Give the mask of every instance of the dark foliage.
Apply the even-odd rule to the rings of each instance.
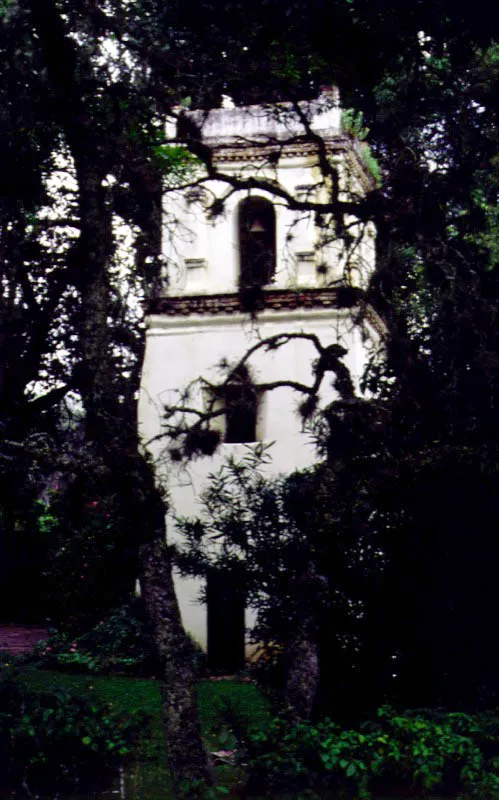
[[[135,401],[143,342],[141,324],[129,324],[112,270],[114,248],[113,211],[139,227],[135,262],[141,291],[159,280],[161,176],[154,156],[165,113],[181,99],[202,110],[218,105],[222,94],[231,93],[237,103],[316,96],[321,85],[339,84],[344,107],[363,110],[383,182],[360,204],[359,216],[377,227],[377,270],[365,299],[376,308],[385,325],[384,352],[364,379],[377,403],[333,405],[324,419],[321,439],[328,472],[319,482],[331,499],[331,575],[352,578],[346,597],[362,596],[370,613],[361,620],[364,669],[373,676],[370,689],[379,698],[388,654],[400,657],[400,695],[408,702],[489,703],[495,697],[499,667],[494,635],[497,498],[498,327],[497,323],[498,57],[490,15],[479,3],[460,9],[446,0],[404,4],[358,0],[332,3],[272,0],[263,4],[146,1],[129,4],[18,0],[1,8],[2,176],[1,230],[2,282],[6,301],[2,309],[0,394],[3,444],[0,452],[3,488],[2,537],[16,536],[26,507],[31,509],[40,485],[32,468],[41,440],[53,435],[60,399],[72,389],[83,399],[86,432],[109,473],[116,475],[120,519],[146,543],[156,542],[155,558],[141,560],[153,587],[149,597],[164,651],[182,640],[173,595],[160,589],[171,582],[167,550],[162,545],[164,508],[147,465],[138,453]],[[78,190],[68,206],[70,217],[49,247],[40,215],[53,152],[64,147],[72,156]],[[113,72],[99,57],[100,42],[107,36],[126,46],[128,55]],[[332,196],[330,214],[319,217],[344,237],[344,210]],[[185,133],[191,149],[212,169],[212,160],[196,130]],[[383,569],[365,570],[359,554],[363,542],[371,555],[382,549]],[[172,619],[174,638],[161,637],[160,620]],[[202,442],[205,454],[217,445],[213,437]],[[44,394],[32,391],[42,378]]]
[[[378,711],[378,718],[351,729],[343,728],[329,720],[316,724],[295,722],[285,718],[274,719],[271,724],[247,732],[244,739],[249,776],[245,791],[250,795],[268,792],[309,792],[306,796],[368,799],[373,796],[394,797],[420,796],[430,792],[446,797],[465,792],[467,797],[496,798],[499,790],[499,777],[497,773],[497,718],[422,710],[412,713],[398,713],[385,706]]]
[[[79,790],[92,791],[107,787],[116,776],[117,770],[130,754],[144,719],[139,715],[120,718],[106,705],[94,699],[88,700],[60,690],[53,693],[34,692],[7,676],[0,681],[0,749],[2,768],[2,790],[9,789],[25,797],[41,792],[49,794]]]

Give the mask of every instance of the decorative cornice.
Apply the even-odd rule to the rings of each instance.
[[[337,309],[352,308],[360,302],[363,294],[361,290],[345,286],[294,290],[263,290],[254,300],[251,310],[255,313],[265,310],[273,311],[312,308],[326,308]],[[160,314],[171,316],[238,314],[248,312],[249,304],[239,293],[225,294],[171,296],[156,297],[150,300],[147,309],[148,314]]]
[[[212,150],[213,160],[215,164],[253,164],[261,162],[271,162],[275,165],[277,161],[301,157],[319,156],[319,144],[304,137],[302,140],[293,142],[249,141],[234,142],[206,141]],[[348,135],[337,135],[332,137],[323,139],[323,143],[329,155],[341,154],[347,162],[350,170],[354,172],[361,182],[364,191],[369,191],[375,188],[375,182],[365,166],[355,144]]]
[[[238,162],[250,162],[278,157],[283,159],[309,155],[318,155],[319,147],[317,143],[305,137],[293,140],[277,142],[270,140],[252,140],[230,141],[226,142],[214,140],[207,140],[207,145],[212,146],[214,161],[219,162],[233,161]],[[322,141],[329,152],[342,152],[352,148],[350,140],[347,136],[338,135]]]

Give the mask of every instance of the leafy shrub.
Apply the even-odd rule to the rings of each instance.
[[[429,792],[455,795],[464,791],[482,799],[499,797],[499,717],[421,712],[398,715],[388,708],[381,708],[376,721],[363,724],[359,729],[344,729],[327,719],[315,725],[277,717],[265,728],[247,733],[245,745],[249,773],[248,788],[249,793],[313,791],[322,796],[326,791],[336,797],[369,798],[374,794],[398,796],[402,793],[425,794]]]
[[[39,693],[30,690],[17,681],[8,677],[0,681],[0,762],[2,766],[2,788],[27,793],[73,791],[77,788],[82,791],[98,789],[108,784],[118,768],[130,755],[139,731],[144,722],[144,715],[118,716],[105,703],[61,691]]]
[[[269,699],[278,705],[284,689],[286,681],[285,651],[283,646],[272,642],[263,648],[256,658],[249,665],[251,678],[257,683],[261,691],[269,697]]]
[[[379,745],[371,761],[371,769],[375,777],[374,784],[388,790],[403,784],[424,792],[437,790],[455,792],[465,789],[472,790],[480,781],[485,761],[477,742],[453,725],[453,715],[443,714],[439,720],[422,713],[396,715],[391,708],[386,707],[379,710],[377,724],[365,727],[373,729],[371,735]]]
[[[136,675],[158,674],[159,668],[153,641],[144,618],[139,597],[132,600],[113,610],[89,631],[75,637],[65,632],[54,633],[48,640],[39,644],[31,657],[44,667],[73,672],[125,672]]]
[[[371,149],[370,145],[366,142],[361,142],[359,149],[361,159],[364,165],[375,181],[376,188],[380,188],[383,183],[381,170],[380,166]]]
[[[80,645],[80,637],[72,637],[67,633],[55,632],[45,641],[41,641],[26,660],[30,662],[35,662],[38,667],[73,673],[91,673],[108,672],[110,668],[108,660],[90,652]]]
[[[369,133],[369,128],[364,126],[363,113],[352,108],[343,110],[341,118],[341,126],[343,131],[358,141],[358,152],[364,165],[371,174],[375,181],[377,188],[381,187],[382,183],[382,179],[381,170],[378,162],[373,154],[369,145],[365,140]]]
[[[49,615],[58,630],[66,630],[73,636],[90,629],[113,608],[126,601],[133,592],[137,573],[136,561],[140,532],[129,506],[129,498],[123,495],[116,473],[107,467],[94,447],[84,443],[77,434],[76,448],[67,479],[60,488],[50,493],[49,501],[41,510],[38,522],[39,530],[47,529],[50,546],[49,562],[45,574],[50,611]]]
[[[0,650],[0,669],[9,668],[12,664],[15,659],[12,654],[8,651],[4,650]]]
[[[249,777],[247,789],[251,793],[294,792],[315,791],[319,793],[325,790],[332,791],[339,797],[368,797],[365,753],[367,737],[355,731],[343,731],[333,722],[326,720],[318,725],[302,722],[295,722],[282,717],[273,720],[267,729],[249,732],[247,743]]]
[[[74,673],[123,673],[136,676],[159,676],[161,672],[159,661],[154,644],[142,607],[140,598],[134,598],[110,612],[89,631],[75,636],[63,631],[53,633],[48,640],[39,643],[27,659],[41,667]],[[206,656],[203,649],[189,636],[191,654],[197,672],[200,677],[206,672]]]
[[[89,632],[79,637],[78,642],[79,647],[95,656],[109,668],[144,674],[145,673],[153,674],[158,672],[158,666],[154,643],[146,621],[140,598],[133,598],[128,602],[112,611]]]
[[[352,108],[342,110],[341,122],[342,131],[361,141],[365,140],[369,133],[369,128],[365,127],[362,111],[357,111]]]

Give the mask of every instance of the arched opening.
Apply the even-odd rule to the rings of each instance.
[[[238,220],[239,236],[240,268],[239,284],[241,289],[264,286],[272,281],[275,273],[276,265],[276,230],[275,211],[272,203],[261,197],[248,197],[240,203]]]

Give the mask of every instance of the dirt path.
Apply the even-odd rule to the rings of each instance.
[[[38,626],[0,625],[0,651],[5,651],[15,656],[24,654],[33,649],[37,642],[48,637],[48,629]]]

